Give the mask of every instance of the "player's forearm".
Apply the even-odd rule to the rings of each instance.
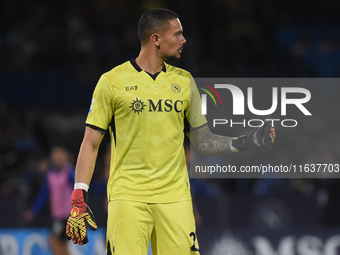
[[[90,181],[91,181],[95,166],[96,158],[97,158],[98,150],[89,144],[87,144],[83,142],[80,149],[77,161],[75,175],[75,183],[84,183],[88,185],[89,185]]]
[[[194,145],[198,152],[204,155],[208,155],[227,154],[232,152],[245,151],[251,150],[254,151],[267,151],[273,146],[276,135],[275,133],[275,129],[268,120],[263,126],[255,128],[250,134],[246,135],[242,135],[238,137],[229,137],[212,134],[209,129],[208,124],[190,131],[190,139]]]
[[[231,144],[232,137],[227,137],[211,134],[206,137],[198,144],[197,149],[202,155],[213,155],[224,154],[228,154],[232,152],[230,144]]]
[[[100,144],[104,136],[105,132],[100,130],[96,130],[91,127],[86,127],[84,138],[80,148],[76,166],[75,179],[75,183],[84,183],[88,185],[91,181],[94,170],[97,157]]]
[[[211,133],[207,124],[204,126],[190,132],[190,139],[196,149],[200,154],[205,155],[209,155],[228,154],[232,152],[233,152],[231,145],[231,140],[234,138],[230,137],[217,135]]]

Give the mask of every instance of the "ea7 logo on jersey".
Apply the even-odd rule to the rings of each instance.
[[[125,87],[126,89],[126,91],[137,90],[138,86],[129,86]]]
[[[169,112],[173,111],[178,112],[178,113],[183,111],[184,110],[183,101],[179,100],[164,99],[160,99],[157,101],[153,101],[152,99],[148,99],[148,101],[149,105],[144,104],[144,102],[138,98],[137,97],[135,101],[134,99],[129,108],[132,108],[132,112],[133,111],[139,115],[147,106],[148,112]]]

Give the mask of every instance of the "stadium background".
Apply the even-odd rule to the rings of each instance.
[[[187,41],[179,66],[189,70],[196,77],[340,77],[340,52],[339,5],[334,1],[281,1],[261,0],[180,1],[176,0],[112,1],[42,1],[38,0],[26,1],[13,0],[0,2],[0,206],[0,254],[5,254],[11,235],[22,243],[21,234],[48,227],[50,219],[48,207],[43,210],[37,219],[29,223],[24,220],[23,214],[39,189],[39,181],[42,175],[37,169],[38,163],[48,159],[49,149],[55,144],[62,144],[76,158],[84,130],[84,122],[90,102],[93,89],[101,73],[106,72],[116,65],[137,56],[139,49],[139,43],[136,33],[136,25],[142,12],[151,7],[165,7],[175,10],[180,16]],[[222,180],[210,179],[201,181],[193,180],[193,194],[198,212],[198,233],[202,254],[288,254],[339,254],[340,183],[339,179],[226,179]],[[293,161],[297,158],[318,158],[335,161],[339,156],[337,131],[340,123],[335,109],[324,114],[332,120],[329,124],[317,119],[313,130],[294,135],[295,150],[285,156],[287,161]],[[106,153],[108,138],[101,147],[91,188],[90,203],[100,226],[105,227],[106,220],[105,207]],[[316,101],[314,107],[337,102],[340,88],[333,87],[333,91],[322,91],[327,95],[328,101]],[[308,149],[304,146],[315,135],[328,137],[327,143],[320,147],[313,143]],[[332,125],[332,132],[323,133],[323,125]],[[282,139],[280,145],[289,147]]]

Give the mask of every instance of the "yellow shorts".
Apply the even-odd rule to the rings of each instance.
[[[194,220],[192,204],[191,200],[183,201],[174,203],[160,204],[152,204],[121,200],[109,201],[108,212],[107,237],[107,254],[118,255],[146,255],[150,239],[153,255],[199,255],[199,248],[196,235],[195,220]]]

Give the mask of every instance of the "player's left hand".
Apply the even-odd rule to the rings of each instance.
[[[97,225],[94,216],[91,210],[87,205],[88,195],[86,191],[81,189],[75,189],[72,194],[71,202],[72,208],[67,222],[66,229],[66,233],[69,240],[71,239],[76,244],[82,245],[87,243],[88,239],[86,225],[86,221],[92,230],[97,230]]]
[[[241,136],[233,139],[231,145],[241,151],[245,151],[249,150],[256,151],[266,151],[272,148],[275,138],[276,134],[275,133],[275,128],[270,121],[266,121],[262,127],[258,127],[253,130],[250,134]]]

